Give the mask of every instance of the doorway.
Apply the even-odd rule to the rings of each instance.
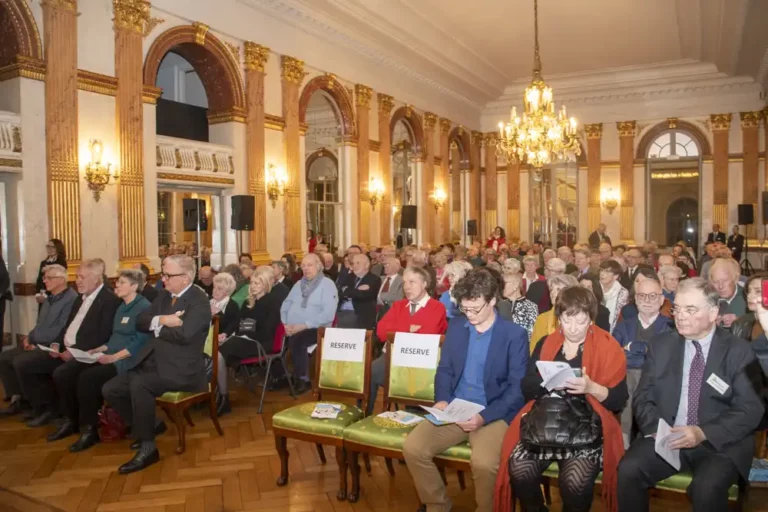
[[[699,221],[698,217],[699,205],[697,200],[692,198],[680,198],[671,203],[667,209],[666,214],[666,239],[664,243],[669,247],[674,245],[680,241],[684,241],[688,247],[698,247],[698,228]]]

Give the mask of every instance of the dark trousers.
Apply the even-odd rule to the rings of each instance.
[[[338,311],[336,317],[336,328],[346,328],[355,329],[362,328],[359,321],[357,316],[353,310]]]
[[[219,353],[225,360],[228,367],[236,366],[241,360],[260,356],[258,345],[260,344],[267,354],[271,354],[271,345],[268,347],[258,341],[254,341],[240,336],[233,336],[224,343],[219,346]]]
[[[693,477],[687,491],[694,511],[723,512],[728,511],[728,492],[731,486],[738,481],[739,473],[735,465],[728,456],[715,450],[707,441],[692,449],[684,449],[680,450],[681,470],[692,471]],[[634,442],[619,463],[618,474],[618,503],[620,512],[645,512],[649,510],[648,489],[652,488],[656,483],[678,472],[655,453],[655,440],[651,438],[641,438]]]
[[[372,362],[371,369],[371,376],[369,400],[366,412],[366,416],[372,415],[379,388],[384,385],[385,377],[385,360],[386,354],[382,354]]]
[[[2,381],[6,398],[22,394],[21,388],[16,371],[14,367],[14,360],[25,352],[21,346],[3,351],[0,355],[0,378]]]
[[[53,379],[59,399],[60,412],[65,417],[76,423],[79,417],[78,410],[78,384],[79,376],[92,365],[80,362],[74,359],[72,359],[59,366],[53,373]]]
[[[22,395],[29,400],[34,409],[38,411],[55,408],[56,400],[55,392],[51,377],[55,370],[64,363],[61,359],[52,357],[46,352],[39,350],[25,351],[14,359],[14,367],[21,386]]]
[[[77,398],[79,413],[78,424],[81,426],[96,426],[98,421],[98,413],[103,403],[102,387],[117,375],[117,370],[115,364],[105,364],[94,363],[82,371],[77,380]]]
[[[294,379],[301,379],[307,381],[309,380],[309,355],[306,349],[317,342],[317,329],[306,329],[288,338],[289,347],[293,364],[293,369]]]

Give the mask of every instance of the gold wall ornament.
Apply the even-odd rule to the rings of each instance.
[[[603,125],[602,123],[595,123],[593,124],[585,124],[584,127],[587,137],[587,139],[599,139],[602,137]]]
[[[475,131],[474,130],[470,132],[471,138],[471,143],[478,144],[483,144],[484,142],[484,136],[483,132]]]
[[[268,61],[270,53],[270,48],[246,40],[245,45],[245,65],[246,69],[264,72],[265,66]]]
[[[699,171],[691,171],[689,172],[663,172],[651,173],[651,179],[684,179],[699,178]]]
[[[12,130],[13,146],[13,152],[18,153],[22,152],[22,147],[21,130],[20,126],[14,126]]]
[[[72,11],[76,11],[77,5],[76,0],[42,0],[41,4],[46,5],[57,8]]]
[[[181,181],[199,183],[206,183],[213,184],[234,186],[235,182],[234,178],[224,178],[213,176],[199,175],[191,175],[174,173],[158,172],[157,175],[157,180],[164,180]]]
[[[285,130],[285,121],[283,117],[265,113],[265,128],[272,130],[281,131]]]
[[[265,183],[267,195],[271,202],[273,209],[276,207],[276,203],[279,197],[285,195],[288,187],[288,178],[284,169],[269,163],[265,175]]]
[[[114,184],[120,177],[120,173],[116,168],[113,172],[111,162],[102,162],[103,154],[103,145],[101,141],[93,139],[89,143],[91,158],[85,168],[85,179],[88,183],[88,187],[93,193],[94,198],[97,203],[100,199],[101,194],[109,183]]]
[[[621,122],[617,122],[617,127],[620,137],[634,137],[636,134],[636,128],[637,126],[636,121],[623,121]]]
[[[150,3],[145,0],[113,0],[113,8],[114,16],[113,20],[115,30],[130,30],[145,36],[146,29],[150,16]]]
[[[77,83],[78,89],[99,94],[111,96],[116,96],[117,92],[118,84],[117,78],[80,69],[77,73]]]
[[[244,108],[235,106],[234,108],[218,111],[213,111],[209,109],[207,116],[208,121],[210,125],[220,124],[232,122],[241,123],[246,123],[246,112]]]
[[[410,118],[412,116],[413,112],[413,106],[409,104],[408,103],[405,107],[405,116],[406,118]]]
[[[339,83],[338,78],[334,73],[333,73],[328,72],[323,75],[325,77],[327,86],[328,88],[332,89],[336,87],[337,83]],[[352,92],[350,89],[350,97]]]
[[[384,184],[381,179],[377,178],[371,178],[369,184],[368,190],[369,194],[369,201],[373,210],[375,210],[376,204],[382,200],[384,196],[385,192],[385,188]]]
[[[191,25],[196,29],[195,36],[195,43],[201,46],[204,46],[206,41],[206,36],[209,31],[209,26],[203,23],[199,22],[195,22]]]
[[[143,34],[146,38],[155,28],[166,21],[165,19],[154,17],[150,17],[145,26]]]
[[[749,112],[740,112],[741,124],[742,128],[755,128],[759,126],[762,115],[762,111],[753,111]]]
[[[434,189],[432,197],[433,202],[436,212],[438,212],[440,208],[444,206],[447,199],[447,195],[444,189],[440,187]]]
[[[446,118],[441,118],[440,121],[440,126],[441,132],[446,133],[450,133],[452,124],[450,120]]]
[[[281,56],[282,77],[285,81],[296,84],[301,84],[302,81],[305,75],[304,68],[304,61],[285,55]]]
[[[667,119],[669,129],[676,129],[677,127],[678,118],[676,117],[671,117]]]
[[[731,112],[726,114],[714,114],[710,115],[709,123],[711,131],[726,131],[730,129],[732,117]]]
[[[424,112],[424,123],[425,129],[430,130],[434,130],[438,120],[438,116],[431,112]]]
[[[379,112],[386,114],[391,113],[394,105],[394,97],[381,93],[377,93],[377,100],[378,104]]]
[[[613,188],[606,188],[601,193],[601,202],[604,208],[606,208],[611,216],[615,209],[618,205],[618,197],[616,193]]]
[[[370,106],[370,102],[372,95],[372,89],[366,85],[360,84],[355,84],[355,92],[356,102],[357,106],[368,107]]]
[[[4,66],[0,68],[0,82],[18,77],[41,81],[45,81],[46,71],[46,63],[40,59],[17,55],[14,63]]]
[[[150,104],[156,104],[158,100],[162,94],[162,89],[152,86],[147,85],[143,85],[142,96],[142,102]]]
[[[22,160],[17,160],[4,158],[0,158],[0,167],[21,168],[23,164]]]
[[[228,42],[224,42],[224,43],[228,49],[232,54],[235,60],[239,65],[241,61],[241,56],[240,47],[239,45]]]

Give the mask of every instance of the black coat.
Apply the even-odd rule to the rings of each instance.
[[[255,333],[244,333],[238,332],[238,335],[246,335],[250,338],[260,342],[265,349],[269,352],[272,346],[276,330],[280,322],[280,309],[282,304],[289,292],[286,286],[282,284],[278,284],[271,289],[265,296],[255,302],[253,308],[249,307],[248,302],[244,302],[240,311],[240,319],[250,318],[256,321],[256,329]]]
[[[220,317],[219,334],[224,334],[228,337],[233,335],[236,331],[238,327],[240,318],[240,309],[236,302],[235,302],[230,299],[227,303],[223,312],[221,310],[216,316]]]
[[[121,301],[105,284],[98,293],[81,323],[76,335],[75,348],[86,351],[105,345],[109,340],[112,333],[114,317]],[[73,304],[67,322],[56,341],[62,351],[66,348],[64,344],[64,338],[67,330],[74,319],[83,303],[83,295],[78,295]]]
[[[158,289],[148,283],[147,283],[142,290],[141,294],[151,303],[157,298],[159,291]]]
[[[728,236],[727,247],[731,250],[734,258],[737,262],[741,260],[741,257],[744,246],[744,242],[745,240],[743,235],[739,234],[735,236],[733,235]]]
[[[707,243],[717,242],[726,243],[726,234],[723,232],[710,232],[708,235],[707,239]]]
[[[588,241],[590,248],[595,249],[599,248],[600,244],[604,242],[612,245],[610,237],[606,235],[603,235],[602,239],[597,231],[593,231],[589,236]]]
[[[352,273],[348,273],[343,281],[339,281],[339,304],[341,304],[347,299],[351,299],[352,303],[358,322],[358,326],[367,329],[373,329],[376,321],[376,314],[377,298],[381,285],[381,278],[369,272],[362,277],[356,288],[355,286],[356,276]],[[364,285],[369,287],[365,290],[359,290]]]

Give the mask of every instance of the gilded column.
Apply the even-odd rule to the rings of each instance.
[[[270,49],[246,40],[245,45],[246,112],[246,156],[248,179],[248,194],[255,196],[255,201],[253,229],[250,234],[250,249],[253,261],[259,264],[268,264],[270,259],[267,249],[267,239],[266,216],[267,201],[265,186],[265,124],[264,83],[265,75],[264,68],[269,58]]]
[[[360,220],[358,224],[358,239],[361,243],[370,244],[372,206],[369,200],[369,186],[370,180],[369,171],[370,167],[369,144],[369,126],[370,101],[372,94],[371,88],[361,84],[355,84],[358,138],[357,151],[357,167],[360,202]]]
[[[508,161],[507,166],[507,202],[508,206],[507,215],[507,240],[514,241],[520,241],[520,169],[518,161],[512,162]]]
[[[385,191],[380,213],[381,219],[381,244],[386,245],[391,244],[394,238],[392,231],[392,216],[393,184],[391,169],[391,147],[390,116],[393,106],[393,97],[388,95],[377,93],[378,108],[379,136],[380,145],[379,152],[379,169],[382,181],[384,183]],[[394,227],[396,232],[398,227]]]
[[[634,138],[636,134],[636,121],[625,121],[617,123],[620,141],[620,205],[621,217],[620,236],[621,240],[630,244],[634,244],[634,209],[633,205],[634,155]]]
[[[73,274],[82,258],[81,225],[79,182],[78,133],[77,44],[77,0],[42,0],[44,27],[44,43],[46,66],[45,90],[46,158],[48,188],[49,237],[61,239],[64,243],[69,261],[75,263],[69,265],[69,274]]]
[[[481,145],[483,141],[483,133],[472,130],[470,140],[470,168],[469,205],[470,219],[477,220],[478,232],[478,239],[482,240],[487,234],[481,232],[483,226],[480,209],[481,205],[481,173],[480,171],[481,163],[480,159]]]
[[[486,198],[485,207],[485,233],[491,233],[498,223],[497,214],[497,190],[498,186],[496,146],[497,136],[493,133],[485,135],[485,194]]]
[[[450,142],[451,162],[451,187],[452,221],[453,229],[452,238],[455,243],[463,239],[464,231],[461,212],[462,208],[461,181],[463,172],[462,167],[461,156],[458,145],[455,140]]]
[[[115,41],[115,75],[118,80],[115,104],[120,177],[117,193],[118,209],[118,242],[120,266],[127,269],[135,263],[147,263],[145,237],[144,185],[143,86],[143,39],[150,12],[150,2],[142,0],[113,0]]]
[[[449,169],[450,153],[449,135],[451,127],[451,121],[442,117],[439,122],[440,126],[440,157],[441,161],[440,174],[440,179],[441,185],[446,195],[446,203],[440,213],[441,232],[439,237],[443,243],[452,242],[451,227],[450,185]]]
[[[759,193],[758,188],[759,144],[759,127],[762,114],[761,110],[751,112],[741,112],[740,115],[742,130],[743,150],[743,195],[742,202],[746,204],[752,204],[756,217],[758,212],[757,205]],[[755,217],[755,222],[747,228],[745,235],[747,239],[753,239],[757,238],[757,232],[756,227],[759,220]]]
[[[602,123],[584,125],[587,138],[587,164],[588,168],[587,173],[588,215],[587,213],[589,233],[594,231],[601,222],[601,153]]]
[[[714,202],[712,222],[720,225],[722,229],[728,230],[728,190],[729,168],[729,133],[732,115],[728,114],[714,114],[710,116],[710,125],[713,135],[713,180]]]
[[[442,188],[441,176],[435,176],[435,172],[434,168],[435,162],[435,128],[437,121],[437,116],[429,112],[425,112],[424,117],[424,154],[425,156],[423,188],[424,192],[432,199],[432,204],[424,209],[425,220],[424,227],[425,225],[424,240],[434,246],[443,240],[440,240],[439,218],[439,211],[431,206],[435,206],[434,199],[434,193],[437,188]],[[429,201],[423,204],[428,205]]]
[[[285,234],[284,251],[294,253],[301,253],[304,230],[301,224],[301,211],[300,188],[301,172],[300,149],[299,96],[299,87],[304,77],[304,62],[298,59],[283,55],[281,60],[282,74],[282,91],[283,115],[285,123],[284,134],[285,162],[288,181],[284,210]]]

